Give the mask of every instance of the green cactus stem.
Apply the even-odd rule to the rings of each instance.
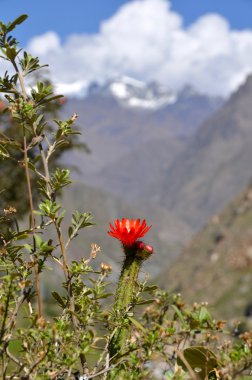
[[[125,323],[122,326],[118,327],[109,344],[109,349],[110,357],[115,356],[118,352],[123,353],[125,348],[127,339],[129,322],[127,319],[127,313],[132,312],[132,308],[131,307],[134,295],[137,289],[138,284],[137,284],[139,272],[144,261],[151,255],[153,250],[151,246],[146,246],[141,242],[136,242],[132,247],[123,246],[125,254],[125,258],[118,283],[113,310],[114,310],[114,322],[116,325],[116,320],[123,319]]]

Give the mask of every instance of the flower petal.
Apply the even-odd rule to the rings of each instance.
[[[138,238],[142,237],[148,232],[151,227],[152,226],[147,226],[145,218],[141,223],[141,219],[132,219],[122,218],[122,220],[117,220],[119,219],[114,220],[114,226],[111,224],[109,224],[110,228],[110,231],[108,231],[108,234],[113,237],[120,240],[124,245],[130,246],[134,244]]]

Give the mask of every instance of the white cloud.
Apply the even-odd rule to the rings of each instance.
[[[81,80],[80,81],[76,81],[71,83],[63,82],[56,82],[55,89],[57,93],[60,93],[66,95],[76,94],[81,97],[82,96],[86,94],[88,87],[89,83],[86,82]]]
[[[202,92],[213,94],[227,95],[239,85],[252,70],[251,52],[252,48],[252,30],[242,31],[231,30],[227,21],[218,14],[209,14],[200,18],[188,28],[183,27],[183,21],[180,15],[171,11],[169,2],[165,0],[135,0],[121,7],[115,15],[102,23],[98,34],[91,35],[79,34],[69,36],[65,43],[61,43],[56,33],[50,32],[33,38],[26,49],[34,54],[39,55],[42,63],[49,63],[55,81],[64,85],[71,93],[71,88],[78,90],[80,83],[88,83],[92,81],[102,82],[109,78],[120,75],[128,75],[144,81],[156,80],[175,90],[182,88],[185,84],[190,84]]]
[[[60,39],[56,33],[52,31],[49,31],[44,34],[40,36],[36,36],[30,41],[29,46],[29,50],[33,52],[33,54],[44,55],[48,54],[54,51],[58,52],[60,49]]]

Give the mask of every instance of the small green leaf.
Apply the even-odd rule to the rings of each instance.
[[[153,291],[158,289],[158,286],[154,285],[148,285],[144,287],[144,291],[148,291],[147,292]]]
[[[42,101],[39,101],[39,105],[41,105],[57,99],[64,97],[63,95],[57,95],[55,96],[51,96],[53,97],[43,99]]]
[[[62,221],[64,218],[66,210],[63,210],[58,217],[56,221],[57,226],[60,226],[62,222]]]
[[[109,297],[113,295],[113,293],[105,293],[100,295],[99,295],[96,297],[94,298],[99,299],[104,299]]]
[[[210,320],[211,318],[211,316],[209,312],[205,306],[202,306],[199,313],[199,318],[200,322],[204,322]]]
[[[65,308],[65,303],[61,296],[56,292],[55,291],[51,293],[54,298],[62,308]]]
[[[146,329],[143,327],[141,323],[134,318],[130,316],[128,316],[128,318],[137,328],[141,330],[145,333],[146,333]]]
[[[38,234],[34,234],[36,235],[34,236],[35,238],[36,244],[39,248],[42,243],[42,240],[40,236]]]
[[[171,307],[172,307],[179,318],[183,326],[185,326],[185,321],[183,316],[181,312],[176,305],[171,305]]]
[[[6,26],[8,27],[7,28],[8,32],[12,31],[16,26],[24,22],[28,17],[28,15],[24,14],[22,15],[21,15],[12,22]]]
[[[2,156],[4,158],[10,157],[9,153],[6,148],[2,145],[0,143],[0,156]]]
[[[36,170],[35,166],[34,165],[31,161],[28,161],[28,166],[31,170],[35,172]]]
[[[33,249],[31,245],[27,244],[24,244],[23,247],[30,253],[31,253]]]
[[[20,232],[22,233],[15,235],[15,240],[23,240],[29,238],[29,235],[25,233]]]
[[[151,299],[147,300],[142,300],[136,303],[136,305],[144,305],[151,304],[155,302],[155,299]]]
[[[92,290],[88,289],[83,292],[83,296],[87,296],[91,294],[92,294]]]
[[[7,47],[5,53],[7,57],[8,59],[9,57],[9,60],[13,62],[17,56],[20,51],[21,50],[18,50],[14,47]]]
[[[72,235],[73,231],[73,227],[71,225],[68,229],[68,233],[69,239]]]

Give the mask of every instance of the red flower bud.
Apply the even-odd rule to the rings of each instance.
[[[153,247],[150,245],[145,245],[144,249],[147,251],[148,251],[148,253],[152,254],[153,252]]]
[[[145,248],[145,244],[141,241],[137,241],[136,244],[136,248],[140,250],[146,249]]]

